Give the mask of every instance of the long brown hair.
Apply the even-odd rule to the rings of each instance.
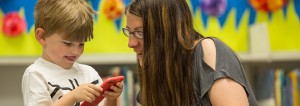
[[[142,106],[189,106],[194,104],[193,80],[192,69],[194,42],[203,37],[203,36],[196,32],[193,26],[193,19],[189,7],[185,0],[133,0],[126,8],[126,14],[133,14],[142,18],[143,22],[144,42],[144,56],[143,67],[139,67],[139,79],[141,88],[142,102]]]

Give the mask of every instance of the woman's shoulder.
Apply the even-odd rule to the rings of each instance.
[[[214,37],[206,37],[204,38],[203,38],[197,42],[197,46],[200,46],[201,49],[200,49],[204,54],[217,53],[217,55],[219,55],[225,52],[232,52],[232,49],[224,42],[218,38]],[[199,47],[198,48],[199,50]]]
[[[214,69],[215,69],[216,65],[218,65],[216,62],[222,60],[219,58],[230,58],[235,56],[233,56],[225,57],[229,55],[234,55],[233,51],[222,41],[219,39],[215,37],[206,37],[199,40],[198,44],[194,53],[196,53],[196,55],[201,55],[201,56],[205,63]]]
[[[219,42],[221,41],[217,38],[213,37],[205,37],[200,39],[196,41],[195,40],[195,45],[196,47],[201,46],[201,48],[210,48],[211,47],[215,48],[215,46],[216,44],[214,43]]]
[[[199,56],[203,58],[207,57],[207,55],[211,55],[216,54],[215,51],[216,53],[216,48],[214,38],[209,37],[205,37],[200,39],[196,41],[195,40],[194,46],[195,44],[194,49],[195,56]]]
[[[196,53],[202,55],[201,57],[203,57],[204,62],[208,65],[214,69],[215,69],[216,59],[216,49],[215,44],[213,38],[203,38],[199,40],[198,43]]]

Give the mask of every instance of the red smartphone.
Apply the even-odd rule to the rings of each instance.
[[[103,94],[105,90],[106,91],[112,90],[109,88],[113,85],[116,85],[117,82],[120,82],[124,80],[124,76],[115,76],[117,77],[112,77],[108,78],[102,83],[100,87],[104,88],[103,89],[103,92],[100,93]],[[102,96],[98,96],[92,103],[90,103],[86,101],[85,101],[79,106],[96,106],[106,97]]]

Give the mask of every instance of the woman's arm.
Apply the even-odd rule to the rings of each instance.
[[[249,106],[249,105],[247,97],[245,90],[241,85],[234,81],[229,78],[222,78],[220,79],[215,81],[215,82],[211,88],[208,93],[210,100],[213,106]]]

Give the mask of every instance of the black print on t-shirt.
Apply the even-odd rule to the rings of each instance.
[[[63,90],[67,90],[71,91],[77,87],[79,86],[79,85],[78,81],[74,78],[72,81],[72,79],[68,79],[70,83],[72,86],[72,88],[68,87],[62,87],[59,85],[53,84],[49,82],[48,83],[49,85],[55,88],[51,94],[50,95],[52,99],[60,89]],[[97,80],[90,82],[93,84],[97,84],[100,82]],[[77,103],[73,106],[79,106],[80,104],[81,103]],[[59,98],[60,99],[62,96],[59,97]],[[74,83],[73,81],[74,79]]]

